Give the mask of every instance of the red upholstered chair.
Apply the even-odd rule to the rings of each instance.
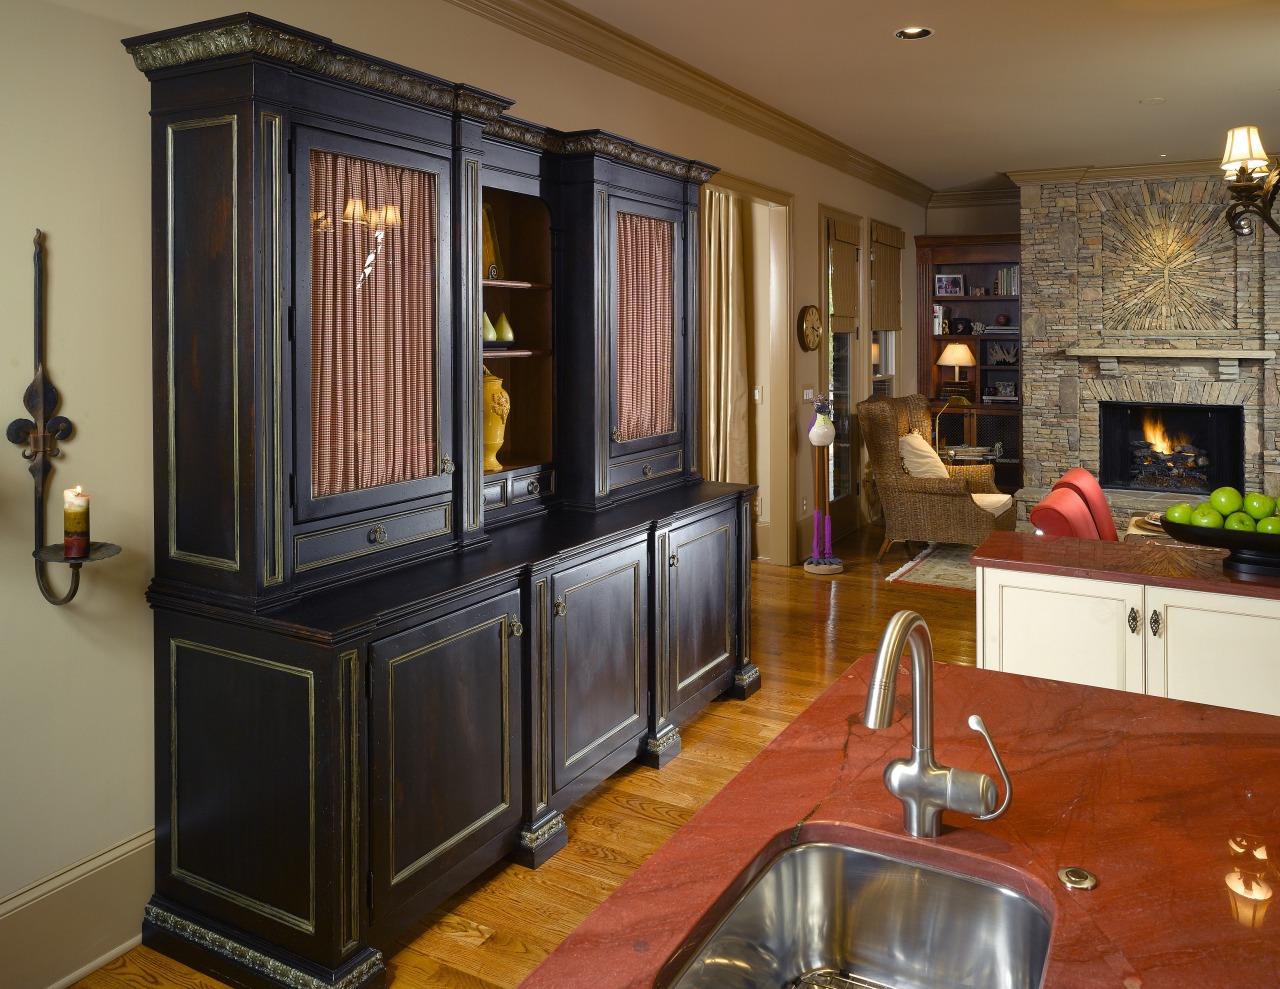
[[[1066,487],[1075,491],[1086,504],[1097,528],[1098,538],[1108,541],[1118,541],[1118,535],[1110,508],[1104,493],[1097,479],[1086,468],[1076,467],[1066,472],[1060,480],[1053,485],[1054,489]]]
[[[1088,507],[1082,498],[1071,487],[1054,488],[1029,513],[1031,523],[1042,533],[1057,536],[1069,536],[1086,539],[1099,540],[1099,534]]]

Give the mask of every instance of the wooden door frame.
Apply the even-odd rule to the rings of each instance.
[[[828,252],[828,224],[832,221],[853,225],[858,231],[858,259],[856,265],[857,291],[857,329],[855,339],[855,377],[850,384],[854,394],[869,395],[871,390],[870,355],[870,334],[863,335],[860,328],[870,324],[869,300],[867,291],[869,255],[865,248],[869,239],[869,219],[819,202],[818,244],[819,286],[825,300],[829,291]],[[859,438],[855,410],[850,408],[850,440],[855,462],[850,465],[856,487],[853,497],[854,513],[852,529],[867,524],[866,492],[860,484],[865,470],[865,454]],[[829,368],[831,339],[830,327],[826,327],[822,339],[819,367],[819,394],[826,395],[830,392]],[[825,301],[822,307],[824,324],[829,314]]]

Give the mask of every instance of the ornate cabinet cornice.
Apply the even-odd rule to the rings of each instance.
[[[497,119],[513,101],[470,87],[456,85],[334,45],[328,38],[298,32],[284,25],[252,15],[205,22],[176,32],[155,34],[126,39],[123,43],[139,70],[148,73],[210,60],[249,55],[271,58],[323,76],[385,93],[417,104],[489,120]]]

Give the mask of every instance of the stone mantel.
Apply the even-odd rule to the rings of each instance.
[[[1225,381],[1239,380],[1239,361],[1271,361],[1277,356],[1275,350],[1241,350],[1237,349],[1124,347],[1090,347],[1072,346],[1064,349],[1065,356],[1079,358],[1097,358],[1100,374],[1104,377],[1116,377],[1121,375],[1119,360],[1218,360],[1218,379]]]

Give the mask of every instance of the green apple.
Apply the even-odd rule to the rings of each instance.
[[[1226,518],[1224,522],[1224,528],[1228,530],[1239,531],[1254,531],[1256,527],[1255,520],[1247,513],[1238,511],[1233,513]]]
[[[1227,486],[1216,488],[1209,496],[1209,503],[1224,517],[1241,510],[1243,503],[1243,497],[1238,489]]]
[[[1276,508],[1276,499],[1262,492],[1251,492],[1244,495],[1243,510],[1255,520],[1259,520],[1273,515]]]
[[[1260,533],[1275,534],[1280,534],[1280,517],[1274,516],[1269,516],[1262,519],[1257,522],[1256,531]]]
[[[1187,503],[1177,503],[1166,508],[1165,518],[1172,522],[1180,524],[1190,524],[1193,512],[1192,506]]]
[[[1200,506],[1193,511],[1191,522],[1192,525],[1209,528],[1223,528],[1224,524],[1223,516],[1212,507],[1206,504]]]

